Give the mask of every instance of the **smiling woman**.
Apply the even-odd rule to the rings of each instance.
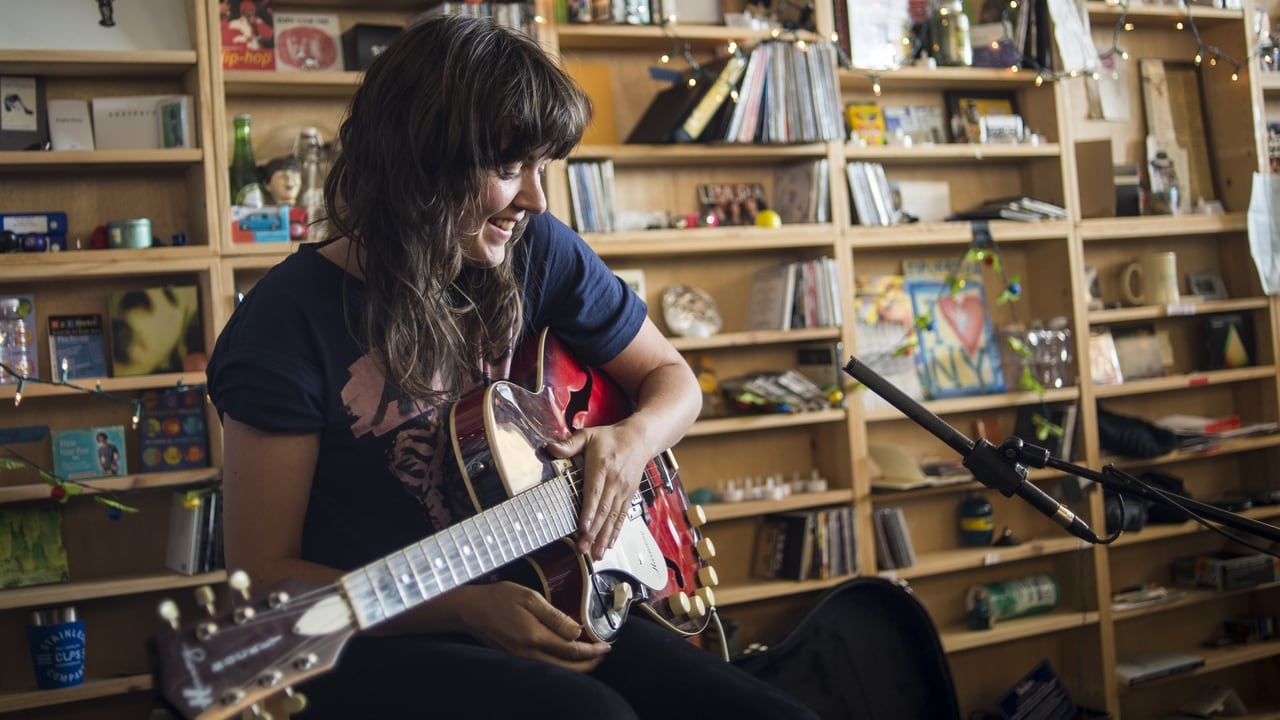
[[[573,568],[599,568],[622,556],[636,532],[634,507],[651,462],[676,443],[696,418],[702,398],[689,366],[654,325],[642,300],[568,227],[548,213],[541,177],[548,161],[568,156],[590,119],[590,105],[580,88],[532,39],[483,19],[443,15],[408,27],[371,63],[350,105],[324,192],[328,237],[289,256],[247,293],[220,336],[209,367],[209,391],[224,424],[224,532],[228,566],[245,568],[268,587],[289,577],[331,584],[347,573],[475,518],[486,508],[474,483],[489,473],[459,449],[476,439],[466,408],[511,409],[499,396],[567,397],[573,406],[508,418],[499,429],[557,428],[529,436],[528,453],[572,472],[573,502],[566,515],[538,512],[535,526],[503,531],[551,538]],[[626,618],[630,596],[613,592],[597,614],[597,576],[585,577],[575,597],[549,597],[513,564],[446,591],[350,642],[334,671],[304,688],[314,701],[307,717],[497,717],[616,718],[689,716],[760,718],[813,717],[804,707],[652,621]],[[615,383],[628,412],[591,422],[577,404],[598,397],[580,378],[537,394],[527,352],[544,338]],[[429,563],[392,579],[421,598],[436,569]],[[496,535],[449,533],[467,540],[458,557],[492,556]],[[708,586],[697,604],[667,604],[682,623],[705,616],[712,597]],[[653,693],[650,674],[658,666],[682,681]],[[618,586],[638,593],[663,590],[661,576]],[[423,679],[449,691],[420,696]]]

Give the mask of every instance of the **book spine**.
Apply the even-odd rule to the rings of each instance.
[[[674,137],[677,142],[694,142],[701,136],[710,120],[728,97],[742,76],[748,61],[741,55],[735,55],[728,60],[724,68],[715,80],[713,85],[699,101],[689,115],[675,132]]]

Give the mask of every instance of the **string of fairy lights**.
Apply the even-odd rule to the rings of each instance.
[[[119,500],[119,492],[88,481],[62,477],[38,462],[17,451],[10,444],[0,444],[0,470],[16,471],[25,468],[32,470],[50,487],[50,498],[63,503],[75,496],[89,494],[96,503],[107,507],[107,516],[114,520],[139,510]],[[143,399],[119,396],[104,390],[100,381],[90,387],[70,381],[68,364],[64,360],[57,379],[51,379],[25,374],[11,365],[0,361],[0,376],[15,379],[14,407],[20,407],[29,385],[47,385],[93,396],[106,401],[131,408],[131,428],[137,430],[144,413]],[[193,391],[204,392],[204,384],[188,384],[180,380],[172,387],[162,390],[161,394],[183,394]],[[185,491],[184,506],[193,509],[199,506],[199,496],[210,491],[210,488],[196,488]]]
[[[1256,43],[1249,56],[1242,59],[1233,56],[1217,46],[1206,42],[1188,0],[1179,0],[1178,6],[1182,13],[1182,17],[1173,17],[1173,29],[1186,32],[1192,39],[1192,61],[1198,66],[1207,62],[1210,67],[1229,66],[1231,81],[1238,81],[1246,64],[1256,55],[1269,65],[1274,59],[1264,51],[1270,40]],[[694,56],[690,43],[678,35],[675,15],[665,17],[659,24],[672,47],[658,58],[662,66],[668,65],[677,57],[682,58],[690,70],[685,82],[692,86],[708,78],[701,65]],[[869,75],[875,96],[881,94],[880,77],[902,68],[923,49],[924,32],[903,39],[907,61],[895,67],[871,69],[853,67],[850,58],[844,53],[834,35],[829,41],[835,46],[843,67],[848,70]],[[1098,61],[1106,61],[1117,57],[1126,61],[1130,55],[1122,46],[1122,36],[1137,29],[1130,15],[1130,0],[1107,5],[1118,13],[1111,34],[1109,47],[1098,49]],[[1079,70],[1059,71],[1040,65],[1036,58],[1018,48],[1019,60],[1008,67],[1011,72],[1036,72],[1035,84],[1088,74],[1098,80],[1098,70],[1083,72]],[[1002,36],[992,43],[993,49],[1016,43],[1011,31],[1014,14],[1028,11],[1024,6],[1027,0],[1004,0],[1008,6],[1001,9]],[[766,41],[790,41],[802,46],[807,42],[794,28],[774,28]],[[729,54],[739,54],[742,48],[731,40],[728,45]],[[932,16],[920,24],[926,28],[932,21]],[[1168,16],[1149,16],[1153,20],[1163,20]]]

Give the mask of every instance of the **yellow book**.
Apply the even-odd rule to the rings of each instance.
[[[884,115],[879,103],[872,101],[857,101],[846,104],[846,115],[847,127],[851,139],[859,138],[869,146],[879,146],[887,144],[887,133]]]

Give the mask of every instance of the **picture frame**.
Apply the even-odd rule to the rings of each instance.
[[[1187,272],[1187,279],[1188,289],[1191,294],[1206,300],[1223,300],[1229,297],[1223,279],[1218,273],[1210,272]]]
[[[996,115],[1019,116],[1016,93],[1004,91],[966,91],[944,91],[943,96],[947,114],[951,143],[981,143],[983,138],[982,118]]]
[[[646,300],[647,292],[644,270],[639,268],[622,268],[613,270],[614,274],[629,286],[642,300]]]

